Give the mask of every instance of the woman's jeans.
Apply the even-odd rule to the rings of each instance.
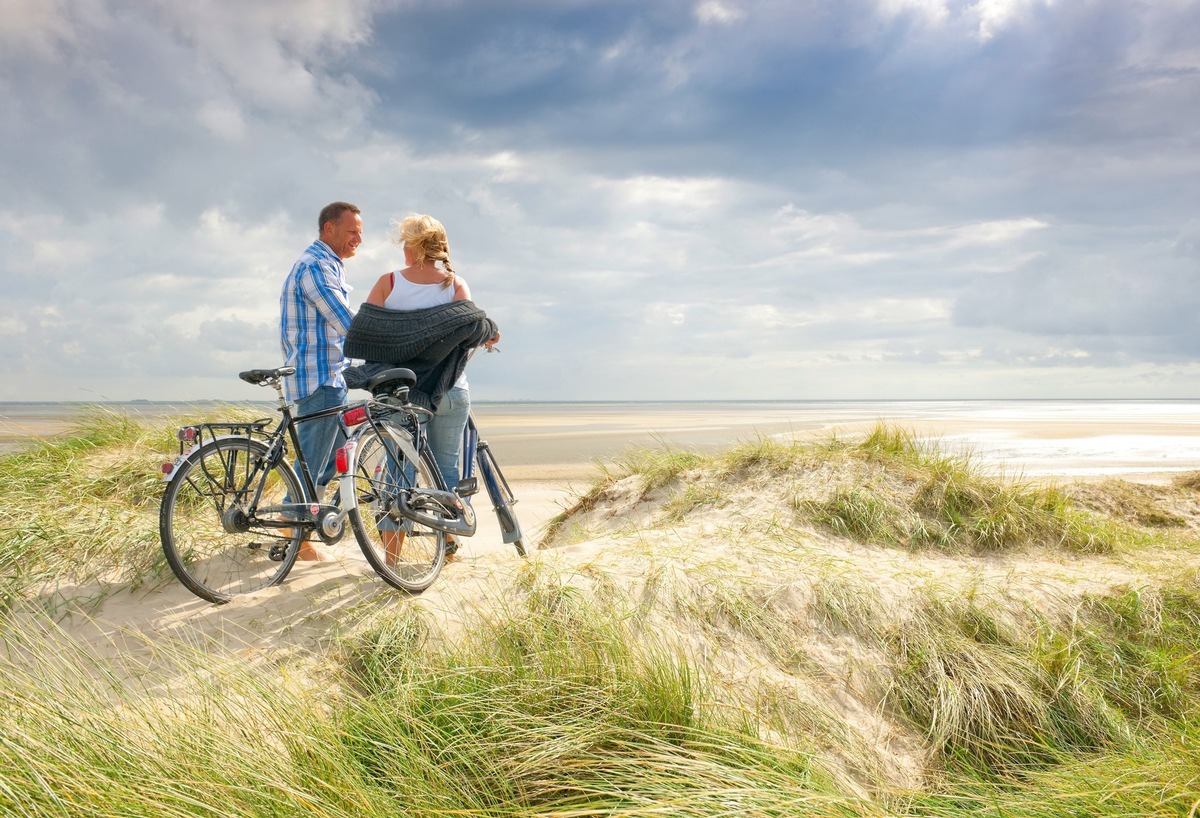
[[[427,423],[426,433],[429,446],[448,489],[452,491],[457,487],[460,477],[460,462],[464,431],[470,411],[470,398],[468,389],[460,387],[451,388],[443,397],[436,413]]]

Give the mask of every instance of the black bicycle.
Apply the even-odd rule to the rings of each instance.
[[[160,539],[168,563],[182,583],[200,597],[218,603],[280,583],[295,564],[302,542],[316,538],[329,545],[343,539],[347,520],[369,564],[381,578],[398,589],[418,593],[431,585],[445,563],[447,535],[469,536],[475,532],[475,513],[459,494],[447,491],[422,431],[423,410],[406,400],[416,376],[402,367],[380,373],[367,384],[372,398],[297,417],[283,395],[282,378],[295,372],[293,367],[242,371],[241,380],[276,389],[281,419],[273,429],[268,418],[244,423],[200,423],[179,428],[180,455],[163,468],[166,486],[160,508]],[[338,478],[329,485],[328,497],[318,497],[312,472],[299,447],[296,424],[335,416],[344,442],[335,455]],[[503,504],[516,531],[518,552],[525,551],[509,505],[514,502],[501,475]],[[299,472],[288,461],[289,450],[294,453]],[[483,459],[495,466],[488,452]]]

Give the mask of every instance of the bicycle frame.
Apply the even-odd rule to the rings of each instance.
[[[369,402],[348,406],[342,405],[303,415],[292,415],[293,404],[287,402],[280,385],[276,385],[281,416],[278,424],[268,433],[266,419],[245,423],[203,423],[182,427],[177,434],[181,449],[179,456],[163,468],[163,482],[169,481],[180,464],[202,446],[219,439],[250,438],[261,440],[268,445],[267,454],[246,477],[245,488],[254,487],[254,497],[246,506],[257,514],[263,487],[258,477],[280,461],[285,454],[287,442],[296,454],[294,471],[305,496],[292,499],[286,506],[270,509],[295,515],[292,521],[256,520],[267,527],[282,528],[294,525],[314,528],[325,542],[334,542],[342,536],[350,507],[344,503],[339,506],[323,504],[317,494],[316,485],[306,458],[300,447],[297,426],[305,422],[335,416],[339,417],[337,435],[344,440],[349,439],[350,429],[345,418],[346,413]],[[184,445],[190,442],[192,446],[184,451]]]
[[[402,516],[448,534],[466,537],[472,536],[476,530],[476,518],[469,504],[463,503],[458,494],[441,489],[420,488],[409,491],[397,491],[394,499],[398,513]],[[404,469],[403,462],[415,464],[420,461],[420,453],[427,448],[424,431],[416,416],[417,409],[397,407],[375,401],[367,401],[364,419],[385,442],[384,448],[391,467],[399,473]],[[358,468],[357,436],[351,436],[337,454],[336,469],[339,475],[340,513],[347,515],[359,506],[355,482]],[[394,424],[379,423],[369,410],[376,406],[386,407],[388,413],[405,413],[407,417],[402,432]],[[434,500],[451,514],[447,517],[431,514],[410,503],[411,493],[419,492],[423,498]]]
[[[180,454],[163,466],[164,491],[159,511],[159,534],[168,565],[186,587],[200,597],[221,605],[237,596],[279,584],[316,537],[331,545],[351,530],[369,564],[386,583],[402,591],[419,594],[433,582],[444,565],[447,533],[469,536],[475,529],[473,512],[457,494],[444,490],[420,423],[421,409],[406,402],[412,372],[399,367],[380,374],[391,376],[371,388],[373,398],[300,415],[286,399],[281,382],[295,371],[293,367],[242,371],[238,376],[247,383],[275,388],[279,397],[277,423],[268,418],[245,422],[206,422],[181,427],[177,434]],[[306,459],[296,426],[310,422],[329,423],[331,434],[344,440],[333,457],[338,477],[330,483],[331,496],[317,483],[326,464]]]
[[[265,419],[244,424],[206,423],[182,428],[179,432],[181,455],[163,468],[164,480],[170,481],[177,466],[202,446],[221,437],[247,437],[259,439],[269,446],[265,457],[257,463],[242,485],[255,488],[253,500],[244,505],[250,517],[269,527],[285,528],[289,525],[315,529],[324,541],[332,543],[341,538],[350,512],[359,508],[355,481],[358,469],[357,434],[350,429],[366,421],[385,443],[384,450],[392,468],[402,474],[404,462],[416,464],[427,447],[424,430],[417,415],[426,410],[376,399],[324,409],[304,415],[292,415],[293,405],[287,401],[277,371],[257,370],[241,374],[248,382],[272,385],[277,390],[280,421],[268,434]],[[400,515],[449,534],[468,537],[477,531],[474,511],[457,493],[436,488],[395,491],[395,508]],[[298,424],[335,416],[338,422],[337,438],[345,442],[334,451],[338,496],[337,504],[326,504],[318,497],[315,478],[299,443]],[[287,516],[286,520],[256,520],[262,489],[258,477],[279,463],[289,442],[296,454],[294,471],[305,497],[293,498],[285,505],[270,510]],[[498,507],[512,500],[511,491],[505,499],[490,463],[484,460],[483,472],[488,489]],[[439,516],[422,510],[410,502],[413,492],[444,507],[449,516]],[[403,431],[394,424],[380,422],[381,416],[404,414]],[[472,472],[476,448],[486,449],[486,443],[471,443],[468,467]],[[471,418],[466,429],[477,438],[477,430]],[[183,451],[184,442],[193,442],[191,449]]]

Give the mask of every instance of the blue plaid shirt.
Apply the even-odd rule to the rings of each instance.
[[[285,366],[296,366],[296,374],[284,380],[288,399],[294,401],[307,397],[323,385],[344,386],[343,370],[350,364],[343,354],[343,346],[352,318],[347,296],[351,288],[346,281],[343,262],[327,244],[317,239],[300,257],[285,280],[280,300],[281,318],[281,342]]]

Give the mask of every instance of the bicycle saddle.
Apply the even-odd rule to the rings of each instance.
[[[374,394],[381,390],[382,386],[389,385],[411,387],[415,385],[417,379],[412,370],[405,368],[392,368],[384,371],[372,377],[364,384],[364,388]]]
[[[294,374],[296,370],[295,367],[288,366],[275,369],[255,369],[244,371],[239,373],[239,378],[249,383],[259,385],[287,376]]]

